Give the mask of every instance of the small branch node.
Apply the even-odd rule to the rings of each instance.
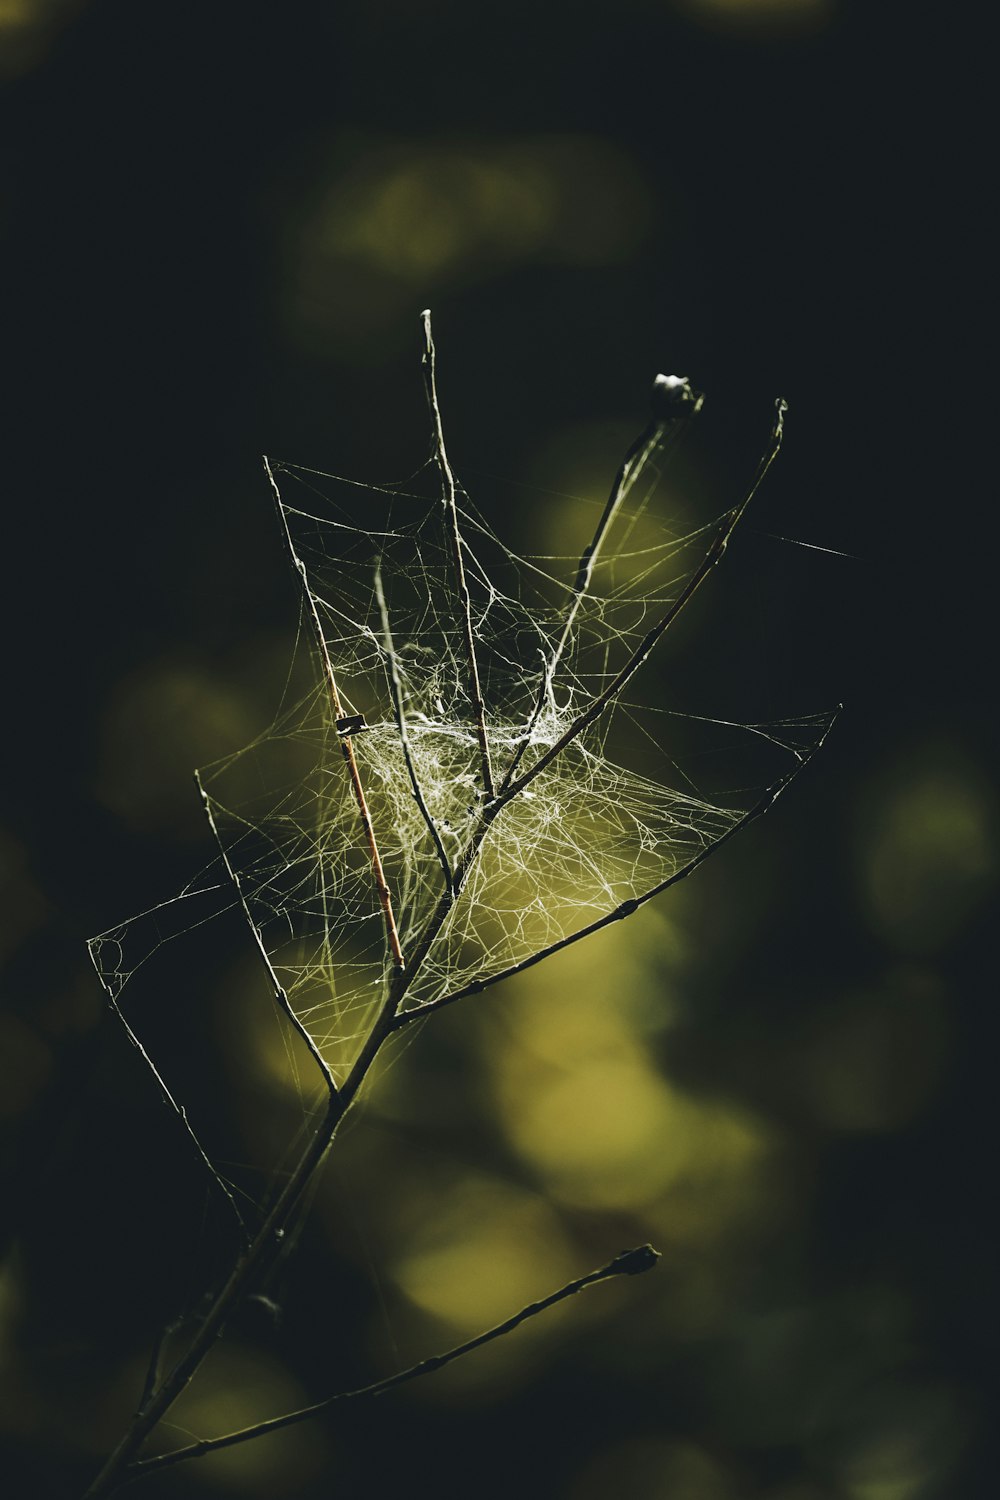
[[[648,1242],[647,1244],[622,1252],[611,1264],[611,1268],[615,1274],[635,1275],[644,1273],[654,1268],[661,1258],[661,1254]]]

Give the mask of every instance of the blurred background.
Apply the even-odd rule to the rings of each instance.
[[[514,547],[529,551],[569,495],[598,500],[644,418],[653,374],[686,373],[709,397],[676,479],[695,515],[719,514],[753,471],[778,394],[790,401],[786,448],[744,529],[649,681],[696,713],[756,720],[847,703],[825,750],[776,808],[663,901],[506,987],[441,1015],[377,1082],[336,1152],[296,1252],[265,1303],[246,1309],[176,1415],[177,1431],[208,1435],[404,1368],[648,1238],[664,1253],[655,1275],[603,1288],[399,1395],[151,1479],[147,1496],[315,1498],[347,1484],[374,1493],[679,1500],[915,1500],[993,1495],[985,1385],[996,1343],[995,1261],[987,1238],[996,1057],[987,1040],[998,851],[988,623],[993,525],[974,452],[984,282],[972,33],[962,21],[850,0],[622,0],[616,5],[372,1],[358,7],[0,0],[6,557],[0,1063],[5,1218],[0,1269],[0,1428],[13,1495],[76,1495],[133,1410],[154,1330],[208,1287],[231,1247],[171,1118],[103,1002],[84,939],[175,892],[212,854],[189,772],[266,728],[280,696],[297,614],[259,453],[370,481],[409,475],[427,455],[418,312],[432,305],[451,456],[471,493]],[[182,1069],[201,1122],[225,1160],[261,1180],[297,1127],[297,1103],[249,997],[261,987],[247,939],[234,923],[183,969],[152,966],[144,1024],[167,1077]]]

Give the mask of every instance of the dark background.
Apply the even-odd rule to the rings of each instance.
[[[4,1439],[18,1495],[74,1494],[127,1415],[142,1349],[184,1282],[209,1271],[216,1242],[151,1087],[103,1008],[81,946],[86,936],[180,885],[205,855],[189,766],[233,747],[232,682],[251,728],[270,711],[293,592],[279,560],[259,452],[375,479],[409,472],[425,453],[417,313],[432,303],[455,460],[505,475],[539,474],[537,455],[589,430],[607,468],[639,425],[652,373],[680,369],[708,393],[699,470],[722,507],[755,461],[774,395],[790,400],[789,437],[760,528],[850,556],[765,544],[757,531],[731,560],[732,691],[775,711],[848,704],[829,745],[790,798],[708,871],[684,920],[703,952],[659,1062],[679,1088],[748,1104],[782,1129],[798,1208],[788,1232],[719,1250],[740,1266],[728,1318],[674,1341],[639,1337],[650,1309],[690,1295],[668,1264],[577,1337],[568,1323],[537,1363],[471,1403],[454,1386],[357,1416],[280,1471],[178,1469],[146,1493],[320,1496],[351,1482],[377,1493],[634,1495],[683,1500],[894,1500],[991,1495],[985,1384],[996,1342],[993,1260],[986,1242],[995,1064],[988,1041],[996,851],[989,643],[994,505],[977,459],[986,302],[974,56],[983,43],[960,18],[872,4],[519,3],[498,7],[382,0],[364,5],[41,4],[2,24],[5,589],[4,959]],[[365,1342],[380,1280],[378,1231],[368,1264],[321,1227],[304,1236],[282,1331],[252,1325],[238,1334],[311,1397],[394,1369],[394,1355]],[[458,1024],[426,1056],[463,1102],[421,1147],[512,1173],[487,1108],[461,1080],[466,1037]],[[575,1226],[579,1272],[619,1249],[639,1226],[595,1216]],[[794,1059],[805,1035],[824,1058],[828,1031],[838,1073],[825,1113]],[[535,171],[551,206],[546,233],[511,230],[520,181]],[[484,163],[508,184],[475,212],[466,197]],[[240,1090],[224,1073],[215,1106],[225,1120]],[[450,1339],[428,1325],[410,1359]],[[408,187],[394,221],[385,184]]]

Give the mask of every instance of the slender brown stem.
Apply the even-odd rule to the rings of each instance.
[[[371,862],[375,886],[382,912],[386,939],[395,969],[402,970],[405,966],[389,890],[350,734],[342,734],[340,741],[354,795],[359,811]],[[264,466],[273,490],[286,542],[294,567],[299,575],[335,718],[338,725],[345,717],[335,674],[313,594],[309,586],[306,568],[296,552],[277,484],[269,462],[265,456]]]
[[[397,729],[414,798],[432,839],[444,876],[447,891],[452,890],[452,873],[450,863],[437,827],[427,805],[415,768],[409,738],[402,687],[382,581],[381,568],[377,566],[375,572],[375,591],[380,613],[384,648],[389,668],[389,676]]]
[[[451,542],[457,589],[461,606],[470,693],[480,751],[483,786],[487,800],[494,798],[495,790],[472,621],[471,599],[466,579],[457,510],[455,478],[447,455],[436,385],[435,351],[431,326],[431,314],[429,308],[422,313],[425,347],[423,366],[426,396],[433,426],[436,461],[441,475],[443,498]]]
[[[654,417],[628,450],[617,472],[609,496],[590,543],[581,555],[573,588],[573,596],[557,642],[544,668],[535,702],[521,741],[504,775],[500,790],[501,795],[508,789],[526,752],[549,695],[580,607],[589,590],[594,569],[609,530],[619,511],[661,445],[669,428],[675,426],[678,418],[696,415],[703,405],[703,397],[693,392],[686,379],[659,375],[653,387]]]
[[[526,1306],[505,1321],[442,1354],[432,1356],[397,1374],[353,1391],[342,1392],[305,1407],[215,1438],[202,1440],[175,1450],[133,1463],[128,1477],[138,1479],[149,1473],[298,1424],[340,1403],[374,1398],[413,1380],[434,1372],[496,1339],[510,1333],[523,1323],[592,1285],[623,1275],[643,1274],[656,1265],[660,1254],[648,1244],[621,1253],[604,1266],[572,1281],[540,1300]]]

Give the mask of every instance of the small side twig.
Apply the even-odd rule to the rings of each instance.
[[[374,881],[383,916],[384,929],[394,968],[398,974],[404,970],[405,964],[394,914],[391,895],[385,876],[371,815],[367,802],[350,733],[341,735],[341,747],[361,819],[372,867]],[[278,486],[269,461],[265,455],[263,462],[274,496],[287,547],[294,567],[300,579],[336,722],[342,721],[345,717],[336,677],[305,566],[295,549]]]
[[[679,616],[709,574],[722,559],[731,536],[779,451],[783,432],[783,418],[788,406],[783,400],[778,400],[769,446],[759,464],[753,480],[743,499],[727,512],[700,564],[676,600],[646,634],[626,663],[590,704],[526,772],[509,784],[494,806],[493,811],[523,791],[563,750],[604,713],[643,664],[658,641]]]
[[[178,1326],[175,1320],[161,1326],[156,1335],[150,1354],[145,1378],[137,1410],[140,1413],[151,1397],[159,1381],[162,1357],[168,1339]]]
[[[129,1040],[141,1056],[156,1083],[163,1100],[176,1115],[217,1188],[224,1195],[238,1223],[245,1244],[247,1236],[246,1225],[234,1195],[217,1170],[201,1144],[200,1139],[190,1123],[185,1107],[178,1103],[151,1057],[127,1019],[124,1012],[102,977],[101,981],[107,995],[112,1011],[122,1026]],[[94,955],[94,939],[87,943],[92,963],[101,978],[101,972]]]
[[[505,773],[500,789],[501,795],[508,789],[527,750],[533,732],[542,713],[580,608],[589,590],[595,566],[607,535],[619,511],[661,445],[668,430],[677,426],[678,420],[693,417],[702,409],[704,397],[693,390],[686,378],[661,375],[653,381],[653,418],[627,451],[616,474],[609,496],[590,542],[581,555],[573,588],[573,595],[557,642],[544,668],[537,695],[520,743]]]
[[[490,988],[527,970],[608,926],[631,915],[642,906],[692,874],[715,852],[749,825],[767,812],[823,745],[840,711],[840,706],[826,717],[822,733],[812,747],[799,755],[798,763],[768,787],[753,806],[719,837],[702,849],[681,868],[641,894],[624,902],[600,918],[495,974],[474,980],[457,990],[425,1004],[396,1014],[392,1029],[397,1030],[436,1011]]]
[[[390,1029],[406,1023],[403,1018],[420,1011],[402,1012],[403,1001],[450,913],[452,906],[477,858],[493,820],[592,722],[599,718],[647,658],[657,641],[678,616],[708,574],[723,556],[731,534],[757,490],[779,450],[786,404],[778,400],[770,445],[759,465],[752,483],[742,501],[727,513],[699,567],[679,597],[645,637],[629,660],[608,686],[531,767],[482,808],[478,822],[454,866],[452,891],[444,893],[415,940],[407,974],[400,976],[395,989],[395,1015],[390,1017]]]
[[[453,890],[453,877],[450,863],[437,827],[427,805],[415,768],[409,738],[402,687],[382,580],[381,567],[377,565],[375,571],[375,591],[380,613],[384,648],[389,668],[389,677],[398,734],[414,798],[433,841],[444,876],[447,891]]]
[[[436,460],[441,476],[444,503],[447,516],[458,593],[461,606],[470,692],[481,759],[482,778],[486,800],[492,800],[495,794],[494,782],[472,621],[471,600],[465,573],[456,501],[456,483],[447,454],[436,384],[435,351],[431,326],[431,312],[427,308],[422,314],[425,348],[422,362],[427,402],[433,425]]]
[[[87,1490],[88,1500],[105,1500],[114,1490],[146,1473],[294,1424],[341,1401],[372,1397],[433,1371],[516,1328],[520,1323],[588,1286],[620,1274],[635,1274],[650,1269],[658,1257],[649,1245],[623,1254],[604,1267],[574,1281],[472,1340],[368,1387],[332,1396],[314,1405],[227,1435],[143,1460],[139,1455],[150,1435],[191,1380],[248,1291],[275,1262],[286,1234],[331,1148],[340,1125],[359,1094],[384,1043],[395,1030],[415,1017],[483,988],[630,912],[693,870],[721,842],[769,806],[791,776],[776,784],[759,804],[720,839],[655,889],[622,905],[600,921],[500,975],[475,983],[426,1007],[401,1014],[401,1006],[448,916],[496,815],[613,701],[725,550],[730,535],[778,450],[783,406],[779,407],[772,444],[744,501],[727,514],[702,563],[674,604],[645,638],[626,666],[554,746],[517,779],[507,779],[499,796],[495,790],[458,519],[455,481],[446,453],[435,384],[434,351],[429,312],[424,314],[425,379],[461,603],[472,702],[482,762],[484,798],[472,835],[451,866],[442,861],[450,879],[404,962],[389,892],[351,738],[358,720],[345,716],[318,609],[302,560],[297,555],[272,468],[264,460],[292,561],[299,577],[368,849],[393,968],[385,984],[381,1005],[339,1090],[330,1084],[325,1111],[290,1175],[193,1332],[188,1345],[165,1372],[159,1370],[163,1350],[155,1354],[138,1414]],[[113,1005],[174,1109],[195,1141],[186,1119],[111,996]],[[576,608],[589,585],[594,553],[584,554],[578,571]],[[618,506],[613,491],[595,542],[598,548]],[[234,1205],[235,1201],[199,1146],[203,1160]],[[390,665],[394,665],[387,609],[382,620],[390,643]],[[246,912],[241,885],[230,866],[230,872]],[[261,933],[250,920],[258,947],[263,950]],[[565,646],[559,645],[553,672]]]
[[[524,1322],[590,1286],[619,1276],[643,1274],[653,1268],[659,1259],[659,1253],[649,1243],[621,1253],[604,1266],[572,1281],[540,1300],[526,1306],[505,1321],[442,1354],[432,1356],[397,1374],[353,1391],[339,1393],[308,1406],[218,1437],[203,1440],[151,1458],[134,1462],[128,1470],[128,1479],[137,1479],[149,1473],[297,1424],[340,1403],[376,1397],[413,1380],[432,1373],[494,1340],[512,1332]]]
[[[272,988],[275,1000],[307,1047],[322,1075],[328,1093],[332,1096],[337,1093],[337,1086],[333,1075],[312,1035],[297,1015],[284,988],[279,981],[259,928],[251,913],[241,881],[220,835],[210,799],[196,769],[194,778],[210,828],[218,846],[225,868],[236,891],[241,909],[253,936],[255,944]]]

